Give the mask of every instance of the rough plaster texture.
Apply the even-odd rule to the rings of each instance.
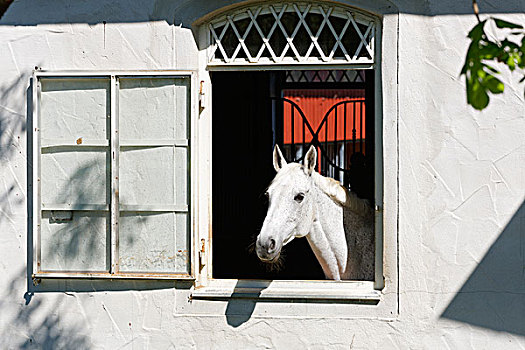
[[[426,348],[521,349],[525,347],[525,141],[525,106],[518,76],[503,71],[506,93],[493,98],[485,112],[474,111],[465,104],[464,83],[458,76],[468,44],[465,34],[475,21],[466,2],[443,1],[347,2],[385,15],[385,22],[399,24],[384,26],[385,32],[398,32],[398,43],[384,42],[383,56],[395,55],[397,74],[384,73],[384,129],[397,134],[399,168],[385,168],[385,178],[398,187],[398,212],[384,213],[398,227],[395,238],[399,243],[398,261],[386,267],[387,289],[378,305],[303,302],[283,303],[240,301],[188,301],[189,285],[181,282],[46,281],[34,288],[27,276],[28,234],[28,211],[31,191],[27,131],[29,77],[35,66],[53,69],[200,69],[196,40],[190,26],[193,21],[234,1],[113,1],[43,2],[24,0],[14,2],[0,21],[0,274],[0,336],[2,348],[152,348],[228,348],[387,349]],[[486,10],[512,21],[525,23],[525,3],[518,1],[486,2]],[[392,271],[398,271],[397,286],[389,286]],[[396,151],[385,147],[385,156]],[[384,251],[395,249],[387,244]]]

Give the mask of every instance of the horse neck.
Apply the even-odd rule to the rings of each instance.
[[[335,201],[322,189],[314,184],[316,199],[313,204],[315,213],[313,226],[311,232],[307,237],[310,245],[320,263],[327,278],[339,280],[342,277],[346,269],[348,253],[347,244],[343,221],[343,207]]]

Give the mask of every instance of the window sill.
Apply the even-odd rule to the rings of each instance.
[[[374,283],[370,281],[289,281],[281,280],[277,281],[257,280],[210,280],[208,285],[192,290],[191,299],[230,299],[239,298],[243,299],[272,300],[336,300],[370,304],[377,304],[380,300],[381,296],[381,292],[374,289]]]

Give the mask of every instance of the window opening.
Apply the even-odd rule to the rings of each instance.
[[[278,271],[267,271],[268,266],[261,262],[250,248],[259,232],[267,210],[264,193],[275,174],[272,163],[273,146],[278,143],[288,161],[301,162],[311,143],[317,146],[319,156],[318,169],[322,174],[336,178],[363,198],[374,199],[374,133],[373,70],[314,70],[308,71],[284,70],[268,72],[212,72],[213,102],[213,194],[213,278],[299,279],[303,280],[324,279],[324,275],[306,239],[295,239],[284,248],[284,262]],[[229,156],[223,152],[228,149],[236,149]],[[232,89],[231,81],[236,81],[236,88]],[[232,250],[237,253],[232,257]]]

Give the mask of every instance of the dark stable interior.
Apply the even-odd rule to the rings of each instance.
[[[271,97],[280,96],[282,89],[292,86],[286,80],[284,71],[260,72],[236,72],[212,72],[212,107],[213,117],[212,146],[213,170],[212,213],[213,278],[251,279],[324,280],[324,274],[306,238],[295,239],[283,248],[281,263],[277,266],[261,262],[258,258],[253,245],[265,218],[268,204],[264,193],[277,172],[273,169],[272,156],[274,144],[282,145],[283,133],[282,111],[272,106]],[[373,156],[373,133],[373,116],[372,99],[368,98],[371,84],[366,85],[367,100],[367,157]],[[362,181],[368,183],[359,190],[361,197],[373,199],[373,169],[369,170],[366,177],[372,180]],[[319,84],[301,84],[300,88],[319,88]],[[346,88],[351,83],[332,83],[331,86]],[[373,81],[373,70],[367,73],[367,81]]]

